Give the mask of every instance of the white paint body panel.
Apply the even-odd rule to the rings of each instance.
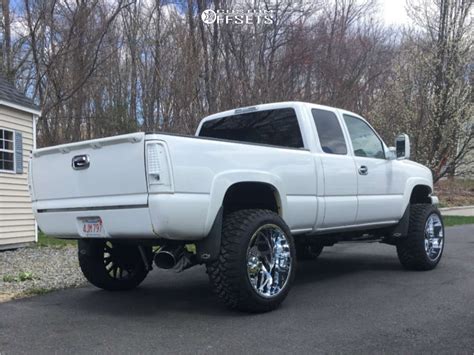
[[[362,162],[349,151],[346,157],[322,153],[310,108],[321,108],[335,112],[344,127],[340,112],[336,109],[305,103],[288,102],[257,106],[258,110],[294,107],[306,149],[292,149],[176,135],[139,133],[35,150],[32,167],[32,199],[36,218],[41,229],[47,234],[70,238],[82,237],[77,221],[84,217],[102,217],[106,238],[160,238],[184,240],[197,240],[207,237],[229,187],[240,182],[258,182],[271,185],[277,193],[282,217],[294,233],[313,232],[343,228],[394,224],[400,219],[408,203],[413,187],[420,184],[432,187],[431,174],[427,168],[409,161],[366,159]],[[150,190],[145,148],[146,144],[159,143],[166,157],[171,181],[168,188]],[[83,170],[74,170],[71,166],[72,157],[86,153],[90,158],[90,168]],[[369,165],[369,175],[361,177],[357,174],[357,166],[362,163]],[[197,132],[205,121],[234,114],[233,110],[206,117],[202,122]]]
[[[123,196],[147,193],[146,176],[144,172],[144,134],[134,134],[109,138],[101,140],[73,144],[42,149],[35,151],[32,163],[35,198],[41,201],[67,199],[72,201],[77,198],[104,196],[113,196],[119,194]],[[83,170],[72,170],[72,158],[79,155],[87,155],[91,158],[90,167]]]
[[[323,197],[325,209],[324,218],[321,227],[325,228],[349,225],[354,225],[357,215],[357,207],[358,203],[357,196],[357,177],[352,156],[344,155],[332,155],[321,153],[318,158],[322,161],[324,181],[324,190]]]

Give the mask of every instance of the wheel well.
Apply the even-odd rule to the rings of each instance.
[[[431,192],[432,192],[430,187],[426,185],[416,185],[413,189],[410,198],[410,204],[423,203],[431,203],[431,199],[430,196]]]
[[[255,182],[240,182],[229,187],[225,195],[223,203],[224,210],[224,214],[244,209],[267,209],[275,212],[281,215],[281,206],[279,194],[275,187],[267,183]]]

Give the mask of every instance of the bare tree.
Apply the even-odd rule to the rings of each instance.
[[[437,180],[444,175],[464,173],[473,168],[472,91],[472,35],[471,0],[418,0],[408,6],[415,25],[404,32],[397,31],[377,21],[377,0],[322,0],[298,3],[285,0],[182,0],[178,1],[96,0],[23,0],[22,12],[12,16],[27,29],[27,34],[13,37],[5,30],[2,37],[2,69],[11,72],[18,85],[39,103],[43,112],[39,125],[39,145],[47,145],[140,130],[166,131],[193,134],[202,116],[230,108],[284,100],[302,100],[340,107],[365,114],[388,141],[392,140],[394,132],[405,131],[412,136],[414,159],[430,166]],[[273,21],[248,24],[222,23],[205,24],[199,16],[208,7],[221,10],[268,11]],[[2,27],[11,28],[9,0],[2,0]]]
[[[430,167],[436,180],[448,175],[454,175],[458,168],[472,170],[473,164],[468,158],[473,149],[473,130],[471,129],[473,109],[472,102],[472,83],[469,79],[472,56],[472,24],[469,18],[472,2],[461,0],[437,0],[433,2],[424,1],[411,4],[409,8],[415,23],[414,27],[405,32],[396,63],[392,68],[393,74],[387,82],[383,95],[386,99],[380,101],[379,114],[386,119],[385,127],[396,126],[413,134],[414,158]]]
[[[10,4],[9,0],[1,0],[1,25],[3,32],[2,40],[0,44],[1,64],[2,62],[1,70],[8,79],[14,80],[12,60],[11,35],[11,29],[10,8]]]

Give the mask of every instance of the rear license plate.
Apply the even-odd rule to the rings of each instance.
[[[96,237],[103,236],[104,234],[104,230],[102,221],[100,217],[95,217],[97,218],[92,218],[82,219],[82,223],[81,227],[83,235],[87,237]]]

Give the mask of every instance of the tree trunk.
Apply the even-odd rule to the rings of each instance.
[[[4,32],[3,45],[4,45],[3,52],[3,71],[7,79],[11,81],[14,81],[15,72],[14,74],[13,70],[12,60],[11,41],[11,29],[9,0],[1,0],[2,11]]]

